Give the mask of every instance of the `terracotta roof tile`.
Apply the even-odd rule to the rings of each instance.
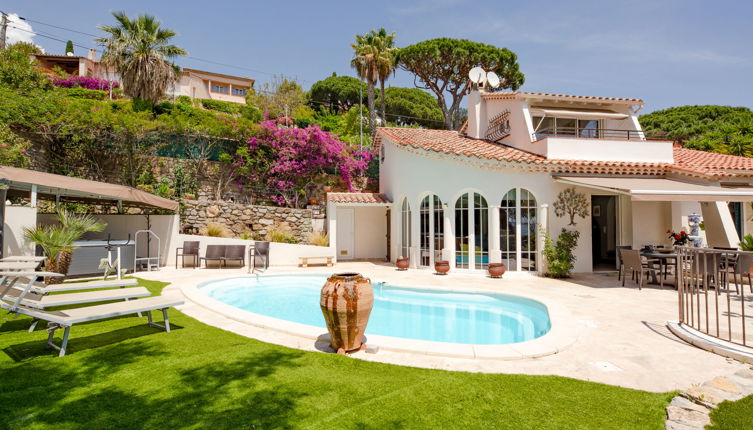
[[[378,193],[359,193],[331,192],[327,194],[327,201],[337,203],[347,203],[370,204],[386,204],[393,203],[384,194]]]
[[[461,156],[525,166],[533,170],[560,173],[609,174],[638,175],[663,175],[669,172],[685,175],[708,177],[753,177],[753,158],[738,157],[730,155],[711,153],[680,148],[674,148],[675,164],[619,161],[595,161],[551,159],[502,144],[462,136],[457,131],[382,127],[378,129],[377,140],[380,144],[384,136],[399,145],[443,154]]]

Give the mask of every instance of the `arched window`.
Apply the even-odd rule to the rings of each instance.
[[[461,268],[482,269],[488,267],[489,255],[488,224],[488,205],[486,199],[478,193],[466,193],[459,197],[456,202],[455,209],[456,267]]]
[[[419,264],[422,266],[431,266],[435,260],[441,260],[441,253],[444,246],[444,214],[441,200],[435,195],[428,195],[422,200],[420,208],[420,259]]]
[[[500,248],[502,261],[509,270],[536,271],[537,249],[537,201],[531,192],[523,188],[509,190],[503,198],[500,204]]]
[[[401,212],[401,237],[400,256],[404,258],[410,258],[411,236],[411,216],[409,203],[407,198],[404,198],[402,203]]]

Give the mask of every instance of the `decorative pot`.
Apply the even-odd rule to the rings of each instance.
[[[396,260],[396,265],[399,271],[400,270],[407,270],[409,266],[410,262],[408,258],[405,258],[401,257]]]
[[[488,272],[491,278],[501,278],[504,273],[506,272],[506,268],[504,264],[502,263],[489,263],[488,268]]]
[[[331,192],[333,189],[333,187],[329,185],[327,185],[323,187],[323,191],[326,192]]]
[[[445,275],[449,272],[450,268],[449,262],[445,260],[438,260],[436,261],[435,262],[435,270],[437,274]]]
[[[369,279],[357,273],[341,273],[330,276],[321,290],[320,299],[320,305],[327,327],[330,338],[330,346],[339,353],[361,349],[363,345],[363,337],[373,305],[374,299],[372,287]]]
[[[310,199],[312,200],[309,200],[309,204],[312,205],[318,205],[318,200],[314,199]]]

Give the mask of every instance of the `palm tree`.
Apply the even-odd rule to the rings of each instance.
[[[179,69],[170,59],[188,54],[184,49],[168,43],[176,35],[175,31],[159,27],[161,23],[153,15],[143,14],[132,20],[122,12],[114,12],[113,15],[120,25],[114,26],[99,26],[100,29],[108,33],[108,37],[96,38],[97,42],[103,45],[105,51],[102,58],[103,62],[114,67],[121,77],[125,94],[133,98],[146,100],[154,104],[160,100],[168,86],[177,81]]]
[[[30,241],[42,247],[44,254],[47,258],[45,265],[45,270],[66,275],[70,265],[74,248],[73,243],[80,238],[86,231],[101,231],[106,227],[106,223],[97,220],[90,215],[77,215],[62,209],[58,214],[59,225],[38,225],[32,228],[24,228],[25,238]],[[45,283],[58,283],[63,281],[63,277],[47,278]]]
[[[385,94],[385,82],[395,70],[397,62],[397,56],[398,48],[394,47],[395,41],[395,32],[388,34],[384,28],[380,28],[375,34],[379,41],[378,47],[377,64],[377,68],[378,78],[380,82],[381,98],[381,103],[382,125],[386,125]]]
[[[351,45],[354,51],[354,57],[351,61],[351,67],[353,67],[361,78],[367,82],[368,98],[369,124],[372,136],[376,133],[376,116],[374,102],[374,89],[378,76],[377,60],[379,52],[379,46],[380,42],[376,36],[375,32],[371,31],[365,35],[356,35],[356,43]]]

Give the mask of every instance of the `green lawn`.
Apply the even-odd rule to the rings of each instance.
[[[0,319],[0,428],[18,429],[117,428],[242,428],[381,429],[394,428],[663,429],[664,409],[674,393],[656,394],[560,377],[480,374],[429,370],[367,362],[337,355],[294,350],[249,339],[205,325],[172,309],[169,314],[174,330],[169,334],[147,326],[144,318],[128,317],[73,327],[68,356],[58,359],[55,352],[45,348],[46,332],[40,327],[32,334],[25,331],[30,321],[23,316],[13,320],[4,310]],[[141,280],[142,284],[157,294],[165,284]]]
[[[718,408],[713,410],[710,415],[712,424],[710,430],[739,430],[753,427],[753,394],[737,401],[733,402],[726,401],[719,404]]]

